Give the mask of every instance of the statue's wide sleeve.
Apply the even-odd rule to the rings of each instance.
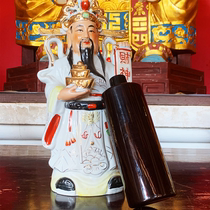
[[[47,102],[48,112],[52,112],[54,109],[57,102],[57,97],[59,93],[65,86],[65,79],[69,72],[70,68],[69,64],[67,62],[66,58],[63,58],[56,62],[54,66],[38,72],[38,77],[40,81],[46,84],[45,89],[45,93],[47,100]]]

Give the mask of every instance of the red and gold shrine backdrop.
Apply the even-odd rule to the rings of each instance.
[[[15,9],[14,0],[8,0],[1,2],[0,10],[0,67],[0,91],[3,90],[3,85],[6,80],[6,69],[9,68],[19,66],[21,65],[21,47],[15,44]],[[210,0],[199,0],[199,8],[197,18],[197,54],[192,57],[192,68],[199,70],[205,71],[205,84],[207,87],[207,93],[210,94],[210,43],[209,39],[210,33],[210,28],[208,24],[206,24],[210,22]]]

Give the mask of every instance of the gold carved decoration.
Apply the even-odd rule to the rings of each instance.
[[[122,23],[123,16],[119,17],[121,13],[127,11],[130,13],[133,11],[132,17],[128,18],[129,14],[124,16],[124,29],[127,30],[127,26],[131,23],[138,24],[137,22],[139,22],[139,26],[133,25],[129,33],[129,40],[132,46],[135,45],[136,47],[152,42],[159,42],[165,44],[167,47],[180,50],[181,49],[187,49],[195,51],[196,43],[196,36],[195,19],[198,8],[198,0],[162,0],[159,2],[153,2],[159,0],[144,0],[152,3],[146,3],[142,0],[93,0],[90,5],[94,11],[98,10],[99,8],[104,9],[106,13],[109,13],[109,27],[103,24],[103,29],[108,29],[112,31],[117,31],[121,30],[119,25]],[[45,25],[46,30],[41,33],[44,34],[48,34],[50,28],[54,30],[50,32],[57,35],[59,31],[55,29],[61,26],[59,24],[54,24],[54,22],[59,21],[64,7],[58,2],[64,2],[66,1],[50,0],[29,0],[25,1],[21,0],[15,0],[16,12],[16,30],[17,34],[16,43],[21,44],[35,46],[40,46],[43,42],[43,37],[38,37],[35,35],[39,35],[39,27]],[[67,4],[72,7],[72,6],[77,5],[77,0],[67,0]],[[148,21],[135,21],[131,18],[142,18],[146,17]],[[146,28],[145,33],[139,33],[139,29],[140,29]],[[104,34],[108,34],[110,32],[105,31]],[[115,36],[122,36],[116,33]],[[146,8],[143,8],[143,4],[145,4]],[[134,29],[137,30],[135,33]],[[142,25],[147,23],[147,25]]]
[[[137,2],[134,7],[136,9],[136,13],[135,11],[134,16],[146,15],[145,14],[145,13],[143,9],[144,6],[142,2]]]
[[[156,28],[152,29],[152,30],[154,37],[154,42],[159,42],[161,41],[167,43],[171,40],[174,40],[174,33],[173,35],[172,30],[171,28],[167,28],[161,25]],[[164,36],[160,36],[160,33],[164,34],[168,31],[170,31],[168,35]]]
[[[116,38],[127,38],[128,37],[128,33],[125,31],[111,30],[101,30],[103,31],[99,34],[102,36],[104,36]]]
[[[106,11],[114,11],[118,10],[119,12],[123,10],[129,10],[129,6],[130,2],[129,0],[107,0],[109,1],[105,0],[98,0],[100,7],[101,8],[105,10]]]

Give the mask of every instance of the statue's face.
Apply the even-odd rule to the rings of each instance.
[[[72,24],[69,29],[67,33],[68,43],[69,47],[72,46],[73,53],[80,54],[79,46],[81,41],[82,41],[82,48],[90,48],[91,46],[91,42],[87,40],[90,39],[93,41],[94,49],[94,53],[95,55],[98,51],[99,43],[99,33],[96,27],[96,24],[93,22],[89,20],[82,20],[84,21],[79,21]]]

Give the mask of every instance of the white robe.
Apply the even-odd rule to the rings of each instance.
[[[49,113],[45,132],[42,140],[44,147],[51,149],[51,157],[48,164],[53,168],[54,173],[59,174],[54,181],[52,176],[53,185],[59,178],[69,176],[76,184],[84,181],[83,185],[90,185],[90,180],[95,187],[103,182],[107,185],[108,180],[115,174],[119,174],[117,167],[115,156],[113,150],[113,146],[110,140],[109,130],[105,110],[72,110],[64,107],[65,101],[57,100],[57,95],[59,92],[59,88],[65,87],[65,78],[69,76],[70,66],[66,57],[65,57],[56,61],[53,67],[43,70],[38,73],[38,77],[42,82],[46,83],[45,93],[47,98],[48,113]],[[109,78],[114,75],[114,66],[110,63],[106,62],[106,82],[100,77],[96,76],[91,73],[90,76],[94,78],[94,85],[91,92],[92,93],[102,94],[109,86]],[[60,116],[60,120],[50,144],[46,144],[45,137],[48,126],[55,114]],[[103,73],[100,61],[96,55],[93,61],[98,72],[103,76]],[[102,100],[101,96],[88,96],[77,101],[100,101]],[[79,195],[86,195],[81,188]],[[108,187],[104,185],[103,192],[98,194],[104,194],[106,188]],[[105,181],[101,181],[102,177]],[[76,63],[77,59],[73,61]],[[51,187],[53,187],[51,182]]]

